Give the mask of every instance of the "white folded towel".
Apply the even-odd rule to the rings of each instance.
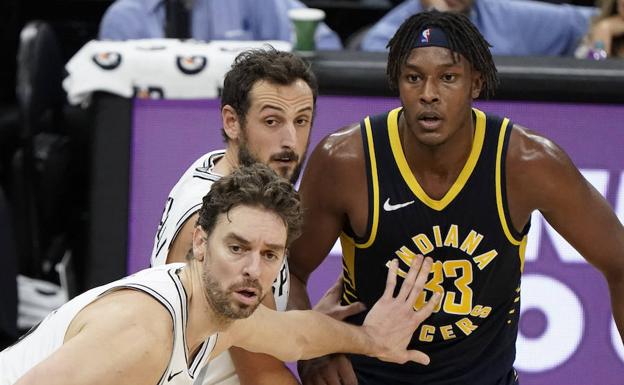
[[[102,41],[92,40],[80,49],[65,66],[68,74],[63,83],[70,104],[88,104],[94,91],[103,91],[127,97],[182,99],[201,99],[218,97],[226,73],[237,55],[244,50],[263,47],[269,44],[279,50],[291,51],[291,43],[282,41],[212,41],[208,43],[191,40],[182,41],[175,39],[144,39],[123,41]]]

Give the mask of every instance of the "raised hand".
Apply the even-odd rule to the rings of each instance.
[[[348,317],[364,311],[366,308],[362,302],[357,302],[347,305],[341,305],[341,299],[343,292],[343,279],[341,273],[333,286],[329,289],[327,291],[314,307],[313,310],[323,313],[337,320],[343,320]]]
[[[421,351],[406,349],[416,329],[424,319],[430,315],[440,299],[440,293],[434,293],[430,301],[417,311],[413,307],[427,280],[432,264],[431,258],[418,255],[413,260],[408,273],[397,296],[393,297],[397,280],[398,260],[394,259],[389,264],[387,280],[385,290],[381,298],[377,301],[368,314],[363,324],[374,343],[370,355],[389,362],[402,363],[412,361],[427,365],[429,361],[429,357]]]

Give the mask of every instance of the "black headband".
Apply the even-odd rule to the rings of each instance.
[[[443,30],[437,27],[425,27],[420,31],[413,48],[417,48],[433,46],[441,47],[451,49],[449,42],[445,33]]]

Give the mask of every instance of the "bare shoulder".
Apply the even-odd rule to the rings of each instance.
[[[305,207],[309,209],[307,213],[309,221],[311,215],[316,215],[309,210],[320,210],[319,204],[324,208],[342,217],[342,212],[348,212],[350,207],[353,203],[353,195],[345,194],[345,190],[354,191],[365,191],[366,175],[365,160],[359,124],[354,124],[343,128],[327,136],[316,146],[304,171],[300,190]]]
[[[506,160],[507,181],[511,196],[516,196],[518,201],[523,201],[531,209],[539,209],[551,198],[560,194],[562,189],[569,188],[581,181],[580,173],[564,150],[551,140],[537,133],[519,125],[514,125],[511,133]]]
[[[525,162],[524,166],[531,163],[546,161],[555,161],[566,155],[559,146],[549,139],[525,127],[515,124],[512,129],[509,146],[508,159],[514,162]]]
[[[24,378],[24,383],[78,384],[97,383],[111,383],[126,385],[155,384],[164,373],[171,355],[173,338],[172,327],[173,322],[166,309],[146,294],[131,290],[123,290],[105,295],[81,310],[73,320],[67,332],[62,346],[51,355],[32,369]],[[78,378],[75,373],[80,373]],[[74,369],[80,368],[79,372]]]
[[[341,129],[327,136],[320,141],[313,151],[304,171],[302,182],[302,191],[304,195],[306,190],[320,190],[329,192],[328,187],[335,187],[334,190],[339,191],[345,184],[349,184],[359,179],[358,171],[361,170],[363,177],[364,167],[364,161],[362,141],[359,124],[352,124]],[[331,185],[326,184],[327,181],[331,181]]]
[[[537,133],[519,125],[514,125],[512,131],[509,143],[507,156],[508,170],[514,171],[518,171],[518,175],[528,174],[532,176],[554,172],[573,166],[570,159],[563,149],[551,140]]]
[[[151,296],[144,292],[130,289],[122,289],[103,296],[90,304],[78,313],[72,322],[66,336],[66,340],[86,328],[97,328],[105,332],[119,331],[129,336],[134,335],[138,337],[146,334],[150,336],[148,343],[161,344],[167,341],[172,342],[173,321],[169,312],[163,305]]]
[[[323,163],[327,162],[339,166],[346,163],[348,164],[358,159],[362,159],[363,152],[361,135],[358,122],[354,124],[344,127],[329,135],[322,139],[315,148],[311,156],[310,163],[314,162]]]

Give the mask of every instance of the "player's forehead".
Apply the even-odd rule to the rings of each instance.
[[[459,51],[457,44],[452,44],[451,40],[445,27],[440,26],[435,23],[422,25],[413,40],[413,43],[409,52],[401,64],[401,69],[416,67],[418,68],[445,67],[449,67],[454,66],[458,69],[470,63]]]
[[[455,52],[448,48],[433,46],[429,46],[427,47],[420,47],[412,49],[402,65],[400,70],[405,71],[415,70],[419,71],[431,69],[446,69],[463,70],[471,66],[470,62],[462,55]]]
[[[277,249],[284,249],[286,244],[287,232],[287,228],[286,224],[276,211],[257,205],[242,204],[234,206],[225,212],[219,214],[216,220],[214,231],[215,236],[225,240],[236,241],[250,245],[254,244]]]
[[[262,79],[255,82],[250,91],[249,96],[249,112],[258,112],[270,108],[285,111],[300,111],[307,110],[313,113],[313,93],[311,87],[302,79],[298,78],[287,84],[280,84],[267,80]]]

